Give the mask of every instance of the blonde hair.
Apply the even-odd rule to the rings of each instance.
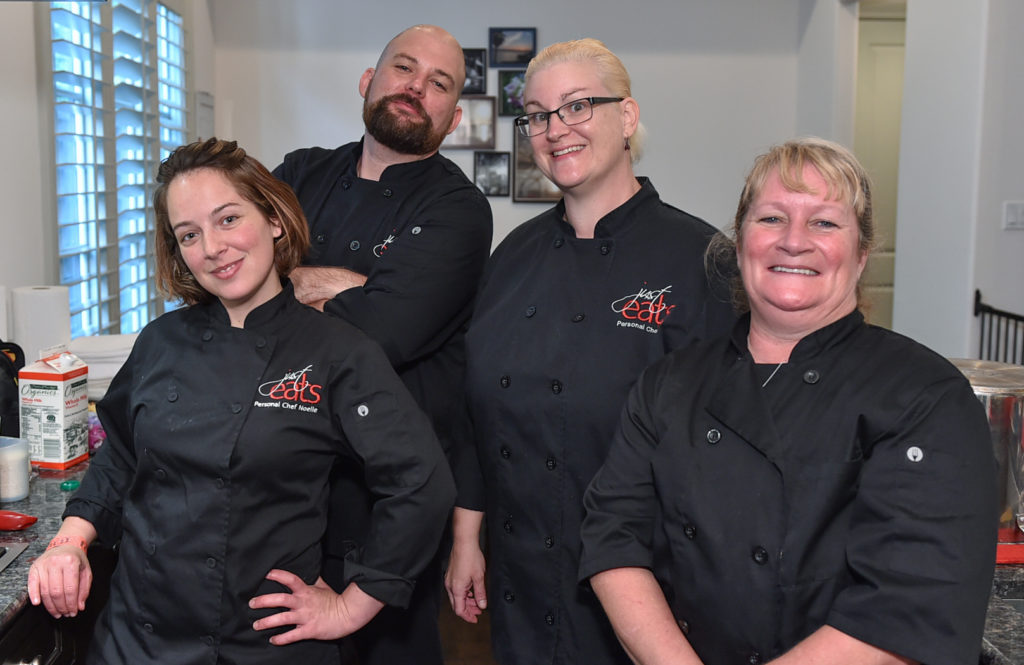
[[[777,172],[783,186],[792,191],[808,193],[815,192],[803,179],[804,166],[811,166],[820,174],[826,185],[825,199],[850,204],[858,223],[859,249],[862,255],[868,254],[874,249],[875,237],[869,175],[853,154],[840,144],[816,137],[806,137],[788,141],[757,157],[744,185],[730,232],[731,238],[718,233],[710,243],[705,255],[705,265],[709,274],[717,276],[730,276],[733,283],[733,300],[738,309],[745,311],[749,306],[739,273],[735,266],[737,249],[742,243],[743,227],[751,206],[771,174]],[[858,284],[858,305],[863,309],[860,288]]]
[[[564,63],[592,63],[597,67],[601,80],[612,96],[621,97],[631,97],[631,80],[627,70],[619,58],[601,41],[593,38],[581,39],[561,42],[550,45],[538,53],[529,63],[525,76],[525,82],[527,86],[533,74],[552,65]],[[636,163],[641,157],[646,136],[646,129],[639,122],[634,134],[626,140],[632,162]]]

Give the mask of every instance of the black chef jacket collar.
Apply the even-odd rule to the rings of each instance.
[[[282,278],[282,291],[266,302],[249,312],[244,322],[244,329],[275,329],[288,321],[288,317],[284,316],[284,311],[295,303],[294,289],[289,279]],[[206,305],[209,317],[215,322],[230,326],[230,318],[222,303],[217,299]]]
[[[830,324],[811,333],[800,339],[790,354],[789,362],[792,363],[814,357],[829,348],[838,344],[861,328],[865,324],[863,315],[857,308],[853,312]],[[734,327],[731,337],[731,342],[733,346],[739,353],[741,357],[750,357],[747,342],[750,326],[750,313],[748,312],[739,319]]]
[[[641,219],[641,215],[635,214],[636,209],[644,205],[651,199],[659,200],[659,196],[653,185],[647,177],[636,177],[637,181],[641,185],[641,189],[619,207],[609,212],[598,221],[595,227],[594,238],[611,238],[621,235]],[[561,199],[556,206],[556,214],[560,228],[568,237],[575,237],[575,229],[566,221],[565,200]]]
[[[379,183],[386,183],[390,186],[403,185],[413,180],[432,168],[433,164],[438,153],[425,158],[391,165],[385,168],[379,179]],[[360,139],[357,146],[350,154],[351,160],[344,167],[343,175],[354,179],[358,178],[357,166],[362,154],[364,145],[364,139]]]

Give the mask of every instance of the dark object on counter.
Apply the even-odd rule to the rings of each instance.
[[[7,510],[0,510],[0,530],[5,531],[13,531],[22,530],[36,523],[39,518]]]
[[[23,350],[16,343],[0,341],[0,436],[20,437],[19,399],[18,390],[18,371],[25,366],[25,358]]]

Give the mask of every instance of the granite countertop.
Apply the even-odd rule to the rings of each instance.
[[[49,541],[58,530],[65,505],[70,493],[60,489],[61,482],[71,479],[80,480],[89,464],[83,463],[64,471],[34,470],[30,483],[30,494],[26,499],[0,505],[0,509],[10,510],[38,517],[38,522],[23,531],[0,532],[0,541],[26,542],[28,546],[0,575],[0,631],[27,603],[27,574],[32,561],[42,553]],[[1024,598],[1024,564],[997,566],[986,622],[980,662],[984,665],[1024,665],[1024,614],[1013,609],[1003,598]]]
[[[0,546],[5,542],[26,542],[28,546],[0,575],[0,630],[27,604],[27,575],[31,564],[45,549],[49,542],[59,529],[64,508],[70,492],[61,490],[60,486],[63,481],[71,479],[80,480],[89,463],[82,463],[63,471],[33,469],[30,481],[30,495],[23,500],[0,504],[0,509],[13,511],[37,517],[38,521],[26,529],[19,531],[0,531]]]

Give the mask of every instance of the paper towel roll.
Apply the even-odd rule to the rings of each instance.
[[[68,289],[64,286],[36,286],[32,287],[20,287],[12,289],[11,306],[13,325],[11,339],[23,348],[27,365],[38,360],[40,351],[56,345],[67,345],[70,341],[70,313]]]
[[[10,327],[10,294],[9,289],[5,286],[0,286],[0,340],[10,340],[12,335],[12,331]]]

